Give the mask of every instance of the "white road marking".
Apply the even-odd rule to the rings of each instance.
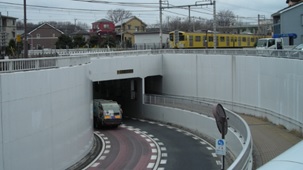
[[[157,153],[158,152],[157,149],[152,149],[152,153]]]
[[[213,148],[211,147],[205,147],[209,150],[213,150]]]
[[[154,167],[155,163],[149,163],[147,167],[149,169]]]
[[[110,152],[110,150],[105,150],[104,153],[106,154]]]
[[[198,140],[199,140],[199,138],[194,136],[193,139]]]
[[[150,143],[150,145],[151,147],[155,147],[155,144],[154,143]]]
[[[101,163],[95,163],[90,167],[96,167]]]
[[[101,156],[99,160],[105,160],[106,158],[106,156]]]
[[[218,160],[216,161],[217,165],[222,165],[221,161]]]
[[[167,162],[167,160],[161,160],[160,164],[166,164]]]
[[[169,155],[166,153],[162,153],[161,157],[162,156],[163,157],[167,157]]]
[[[217,157],[216,153],[212,153],[213,158],[214,157]]]
[[[110,147],[111,149],[111,145],[106,145],[105,148],[109,149]]]
[[[166,151],[167,150],[166,147],[161,147],[161,151]]]
[[[151,160],[156,160],[157,159],[157,155],[152,155],[151,158]]]
[[[202,141],[200,143],[203,145],[207,144],[206,143]]]

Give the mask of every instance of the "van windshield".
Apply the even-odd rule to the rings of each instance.
[[[120,112],[120,108],[118,104],[110,103],[105,103],[107,104],[102,104],[104,111],[113,110],[115,113]]]
[[[267,40],[258,40],[257,45],[257,47],[267,47]]]

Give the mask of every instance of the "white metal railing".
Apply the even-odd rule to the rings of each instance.
[[[84,49],[80,49],[72,51],[74,52],[66,51],[64,53],[59,55],[65,55],[67,56],[53,57],[47,57],[24,59],[16,59],[0,60],[0,72],[8,72],[29,70],[49,68],[59,67],[77,64],[81,64],[89,62],[90,58],[114,57],[119,56],[131,56],[144,55],[173,54],[193,54],[216,55],[235,55],[254,56],[273,57],[293,59],[303,60],[303,51],[272,50],[267,50],[245,49],[158,49],[140,50],[118,51],[109,51],[105,49],[91,50]]]
[[[225,109],[227,117],[229,117],[228,123],[229,127],[230,127],[236,131],[243,137],[244,141],[243,148],[241,152],[236,159],[228,169],[233,170],[251,169],[252,159],[253,143],[249,127],[247,124],[240,116],[229,110]],[[144,100],[144,104],[151,104],[167,106],[177,108],[183,109],[199,113],[205,115],[209,117],[213,117],[212,110],[214,103],[211,103],[197,99],[178,96],[158,95],[145,95]]]
[[[56,68],[60,67],[71,66],[89,63],[90,61],[89,57],[83,56],[77,56],[72,57],[56,57],[38,58],[18,59],[10,59],[0,60],[0,73],[14,72],[21,71],[35,70],[42,69]]]

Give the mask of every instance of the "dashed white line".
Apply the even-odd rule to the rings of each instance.
[[[151,158],[151,160],[156,160],[157,159],[157,155],[152,155]]]
[[[167,162],[167,160],[162,160],[161,159],[160,164],[166,164]]]
[[[102,156],[98,159],[101,160],[105,160],[106,158],[106,156]]]
[[[217,154],[216,153],[212,153],[212,155],[213,157],[217,157]]]
[[[147,167],[148,169],[149,167],[149,169],[154,167],[155,163],[149,163]]]
[[[167,157],[169,155],[166,153],[162,153],[161,157],[162,156],[163,157]]]
[[[161,145],[165,145],[161,142],[158,142],[158,145],[163,146]]]
[[[167,150],[166,147],[161,147],[161,149],[160,147],[161,151],[166,151]]]
[[[96,167],[101,163],[95,163],[90,167]]]
[[[152,149],[152,153],[157,153],[158,152],[157,149]]]
[[[107,154],[111,151],[109,150],[105,150],[104,153]]]
[[[209,150],[213,150],[213,148],[211,147],[205,147]]]

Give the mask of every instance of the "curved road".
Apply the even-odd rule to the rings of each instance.
[[[216,156],[214,148],[202,139],[190,133],[174,127],[150,121],[133,119],[124,119],[124,124],[116,129],[99,129],[96,133],[102,140],[103,144],[103,148],[96,162],[94,162],[87,170],[108,169],[115,170],[128,169],[137,170],[146,169],[156,169],[161,170],[166,169],[171,170],[198,169],[220,169],[221,165],[220,157]]]

